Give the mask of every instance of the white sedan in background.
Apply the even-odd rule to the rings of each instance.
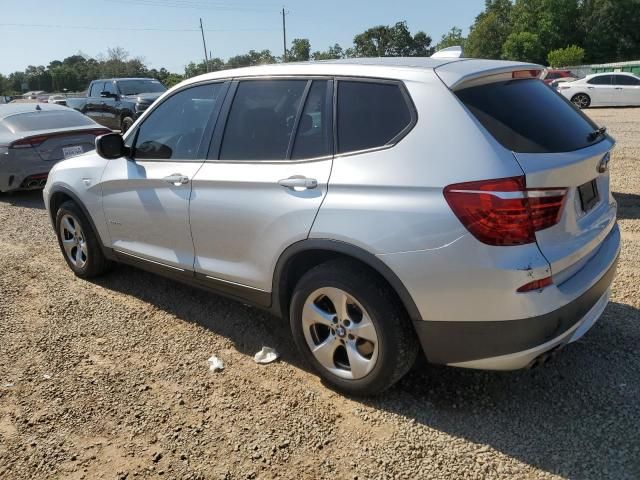
[[[582,79],[558,85],[558,92],[582,109],[592,106],[640,106],[640,76],[632,73],[620,72],[609,72],[589,75]]]

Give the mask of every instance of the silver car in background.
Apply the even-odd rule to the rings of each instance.
[[[608,164],[614,139],[538,78],[541,66],[511,62],[442,58],[379,58],[263,66],[212,73],[185,81],[161,96],[124,136],[109,134],[96,140],[97,152],[64,161],[53,168],[43,194],[65,261],[78,277],[91,277],[105,272],[113,262],[128,263],[265,308],[290,321],[293,337],[305,359],[331,386],[351,394],[372,394],[391,386],[410,369],[421,347],[429,362],[467,368],[511,370],[543,363],[552,353],[583,336],[606,308],[620,247],[615,201],[611,195]]]
[[[22,103],[14,103],[0,106],[0,192],[22,189],[44,188],[50,168],[58,161],[95,149],[95,137],[111,132],[80,113],[62,106],[46,104]]]

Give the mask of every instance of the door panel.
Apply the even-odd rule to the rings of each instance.
[[[109,161],[102,178],[103,207],[114,249],[172,266],[184,269],[192,269],[194,255],[190,232],[188,211],[191,183],[170,182],[164,178],[179,174],[192,179],[202,163],[196,162],[133,161],[123,158]]]
[[[617,75],[615,78],[615,88],[617,99],[617,105],[636,106],[640,105],[640,78],[624,75]]]
[[[195,272],[215,278],[235,282],[267,291],[271,290],[272,272],[279,254],[289,245],[307,237],[326,191],[331,167],[331,158],[308,163],[254,164],[206,162],[194,179],[190,211],[192,232],[196,253]],[[278,181],[300,175],[317,181],[317,187],[303,190],[281,186]]]
[[[127,137],[126,144],[131,139],[135,139],[135,144],[130,145],[135,160],[120,158],[109,162],[102,177],[103,207],[114,249],[149,260],[185,270],[193,271],[194,253],[189,222],[189,201],[191,193],[191,182],[204,161],[217,116],[228,85],[224,83],[213,83],[193,86],[176,92],[156,107],[139,127]]]
[[[333,82],[325,79],[308,80],[298,79],[249,80],[240,82],[223,109],[228,113],[226,123],[217,128],[214,137],[215,160],[208,160],[194,178],[190,209],[191,226],[196,255],[195,273],[228,282],[236,283],[269,292],[271,288],[273,270],[280,253],[292,243],[307,238],[319,208],[326,193],[333,157],[332,96]]]

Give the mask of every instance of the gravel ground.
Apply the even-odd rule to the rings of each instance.
[[[75,278],[62,260],[38,192],[0,196],[0,478],[207,478],[525,478],[640,479],[640,241],[640,109],[595,109],[587,111],[598,122],[607,126],[619,142],[612,161],[612,185],[619,201],[624,247],[611,302],[597,326],[543,369],[508,373],[479,372],[420,365],[388,393],[370,400],[348,399],[327,389],[303,366],[290,338],[287,324],[257,310],[125,266],[92,283]],[[257,366],[251,357],[263,344],[276,347],[283,355],[279,363]],[[215,352],[227,365],[222,373],[209,373],[206,359]]]

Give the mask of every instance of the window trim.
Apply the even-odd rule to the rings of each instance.
[[[413,130],[418,121],[418,113],[414,103],[407,89],[404,81],[400,80],[370,77],[344,76],[335,77],[334,94],[334,158],[338,158],[369,153],[385,150],[395,147],[401,141]],[[363,83],[389,84],[398,86],[410,113],[411,119],[407,126],[385,144],[380,146],[364,149],[339,153],[338,150],[338,123],[337,119],[338,107],[338,91],[340,81],[345,81]]]
[[[127,141],[131,138],[132,142],[130,149],[130,153],[127,158],[131,161],[136,162],[166,162],[189,163],[202,163],[206,160],[210,141],[229,93],[230,81],[227,79],[218,79],[214,80],[206,80],[186,85],[173,91],[159,102],[155,103],[145,112],[141,122],[132,129],[129,130],[124,141],[126,146]],[[138,139],[139,130],[153,113],[157,109],[167,101],[183,91],[193,88],[216,84],[222,84],[221,99],[221,105],[217,112],[212,112],[204,129],[203,134],[198,147],[196,159],[136,159],[135,154],[135,149]]]
[[[414,102],[403,80],[378,77],[371,77],[324,75],[267,75],[257,76],[235,77],[226,80],[231,80],[231,84],[220,112],[207,157],[206,162],[210,162],[230,164],[237,163],[260,164],[305,163],[321,161],[386,150],[394,147],[408,135],[415,127],[418,121],[418,112]],[[332,144],[332,154],[319,157],[300,159],[290,159],[292,151],[288,151],[287,159],[281,160],[223,160],[219,159],[224,132],[238,84],[243,81],[270,80],[306,80],[310,81],[317,80],[327,80],[332,90],[332,96],[329,100],[332,104],[332,110],[331,115],[333,136],[330,140]],[[410,123],[394,137],[385,144],[380,146],[362,150],[338,153],[337,98],[338,86],[340,81],[346,81],[367,83],[390,84],[398,86],[409,110],[411,118]],[[296,118],[296,129],[292,137],[295,145],[295,140],[299,118]],[[308,90],[302,101],[302,105],[306,104]]]
[[[329,160],[335,157],[335,144],[330,137],[332,144],[331,153],[323,156],[301,159],[290,159],[297,134],[298,125],[314,80],[326,80],[333,90],[333,95],[335,95],[334,77],[327,75],[265,75],[262,76],[234,77],[220,112],[219,120],[212,138],[207,157],[205,162],[223,164],[261,164],[306,163]],[[301,100],[287,152],[287,157],[282,160],[242,160],[220,159],[222,142],[228,121],[230,112],[240,83],[247,81],[268,81],[271,80],[295,80],[307,82]],[[332,124],[334,124],[335,112],[332,116]]]

